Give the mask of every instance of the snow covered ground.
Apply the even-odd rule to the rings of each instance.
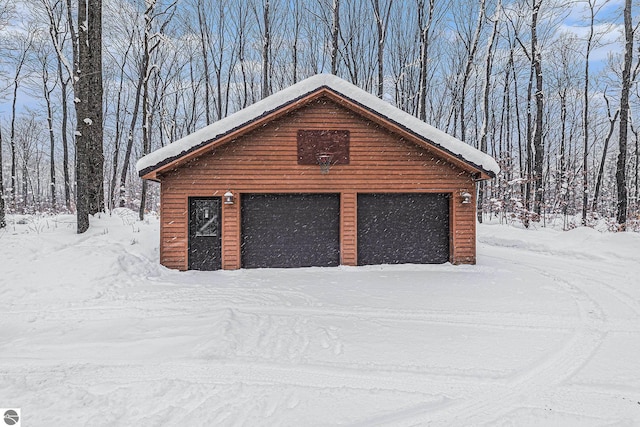
[[[601,233],[584,227],[566,233],[550,229],[528,230],[500,225],[479,226],[478,266],[417,265],[198,272],[175,272],[158,265],[158,219],[137,222],[132,211],[120,210],[93,220],[89,232],[76,236],[74,217],[10,217],[9,227],[0,233],[0,408],[21,407],[24,426],[190,425],[195,426],[434,425],[565,426],[640,425],[640,236],[636,233]]]

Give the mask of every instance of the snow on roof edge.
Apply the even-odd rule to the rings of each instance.
[[[301,81],[245,108],[186,136],[139,159],[136,165],[137,172],[141,175],[148,173],[161,166],[184,155],[197,148],[248,124],[257,119],[299,99],[321,88],[325,87],[378,114],[419,136],[425,138],[438,147],[488,173],[497,175],[500,169],[496,161],[489,155],[399,109],[383,100],[334,75],[328,74],[319,74]]]

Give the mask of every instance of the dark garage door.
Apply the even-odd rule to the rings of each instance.
[[[444,263],[449,261],[449,196],[444,194],[411,193],[413,194],[359,194],[357,215],[358,227],[358,265],[413,263]]]
[[[340,199],[338,194],[244,194],[242,198],[242,264],[244,268],[282,267],[337,266],[340,261],[339,249],[340,245],[339,238]]]

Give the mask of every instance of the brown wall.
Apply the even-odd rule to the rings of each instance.
[[[451,261],[455,263],[475,263],[475,201],[466,205],[460,203],[460,191],[467,191],[475,196],[475,183],[471,174],[400,137],[325,98],[321,98],[301,108],[237,139],[176,169],[158,176],[161,183],[161,263],[169,268],[187,270],[188,233],[188,196],[221,196],[229,189],[236,195],[236,205],[223,205],[222,224],[223,233],[222,264],[223,269],[240,268],[240,199],[242,193],[311,193],[316,192],[341,193],[341,256],[343,265],[357,265],[356,233],[356,196],[358,192],[422,192],[451,193]],[[322,175],[318,166],[297,165],[297,133],[298,129],[345,129],[350,131],[350,165],[333,166],[328,174]]]

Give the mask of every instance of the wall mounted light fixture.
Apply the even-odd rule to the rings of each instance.
[[[235,201],[234,199],[234,195],[230,190],[226,192],[223,197],[224,203],[226,205],[233,205]]]
[[[462,204],[470,204],[471,202],[472,195],[469,193],[465,191],[463,191],[460,195]]]

